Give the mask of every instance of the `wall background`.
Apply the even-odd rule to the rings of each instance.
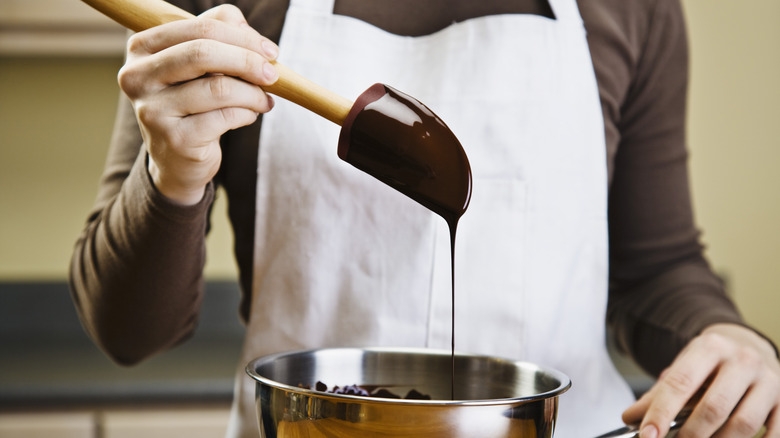
[[[746,319],[780,343],[780,228],[780,95],[780,2],[773,0],[738,2],[726,0],[682,0],[688,17],[692,69],[689,110],[689,137],[691,177],[695,209],[711,263],[728,281],[729,289]]]
[[[116,73],[122,63],[117,28],[86,12],[83,19],[75,3],[52,0],[3,1],[0,5],[0,225],[0,281],[65,281],[71,249],[93,200],[111,131],[117,96]],[[692,59],[689,117],[690,166],[696,213],[712,265],[728,280],[729,290],[750,322],[780,343],[780,293],[777,276],[780,266],[780,172],[780,86],[777,79],[780,68],[780,3],[776,0],[754,0],[748,3],[722,0],[683,0],[689,23]],[[209,240],[208,278],[217,280],[236,278],[231,250],[232,238],[226,219],[224,200],[220,199],[214,211],[214,228]],[[66,21],[65,26],[55,20],[58,16]]]

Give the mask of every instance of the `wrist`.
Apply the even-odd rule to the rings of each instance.
[[[737,341],[743,344],[752,345],[764,354],[776,358],[778,357],[778,351],[775,345],[766,337],[750,327],[734,323],[716,323],[705,328],[701,334],[710,333],[728,337]]]
[[[176,205],[189,206],[197,204],[202,200],[206,190],[206,186],[194,187],[185,187],[180,184],[171,183],[163,177],[163,174],[152,158],[148,156],[147,170],[155,189],[165,198]]]

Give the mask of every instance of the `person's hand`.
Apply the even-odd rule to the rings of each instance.
[[[238,8],[227,4],[207,11],[195,19],[175,21],[135,34],[127,42],[127,61],[118,74],[120,87],[132,102],[150,159],[148,169],[156,188],[169,199],[182,204],[196,204],[202,197],[206,186],[216,173],[221,161],[220,136],[229,130],[253,123],[259,115],[272,109],[273,101],[259,86],[274,84],[279,74],[268,60],[275,60],[278,47],[249,26]]]
[[[623,414],[623,420],[628,424],[640,422],[640,438],[651,438],[662,437],[668,432],[670,423],[687,403],[695,396],[700,397],[689,417],[678,433],[678,437],[706,437],[713,436],[736,437],[754,437],[765,424],[766,428],[765,437],[780,437],[780,364],[770,343],[751,330],[734,324],[716,324],[707,328],[680,353],[671,366],[663,372],[654,386]]]

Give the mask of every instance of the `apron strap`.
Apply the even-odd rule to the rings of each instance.
[[[308,10],[316,11],[329,14],[333,13],[335,0],[290,0],[290,7],[296,7]]]
[[[550,5],[557,20],[564,22],[582,22],[582,20],[576,0],[549,0]],[[335,0],[290,0],[290,7],[296,7],[304,9],[323,13],[332,14],[334,7]]]
[[[576,0],[549,0],[550,5],[557,20],[564,21],[571,21],[582,22]],[[290,7],[295,7],[329,14],[333,13],[335,0],[290,0]]]
[[[582,20],[576,0],[549,0],[550,5],[557,20],[561,22],[577,22],[582,23]]]

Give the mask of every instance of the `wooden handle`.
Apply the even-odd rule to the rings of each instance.
[[[305,108],[341,126],[353,104],[351,101],[307,79],[280,63],[273,62],[279,74],[278,80],[272,85],[262,87],[265,91],[276,95]],[[82,0],[87,4],[129,29],[138,32],[163,24],[178,20],[196,18],[188,12],[162,0]]]

